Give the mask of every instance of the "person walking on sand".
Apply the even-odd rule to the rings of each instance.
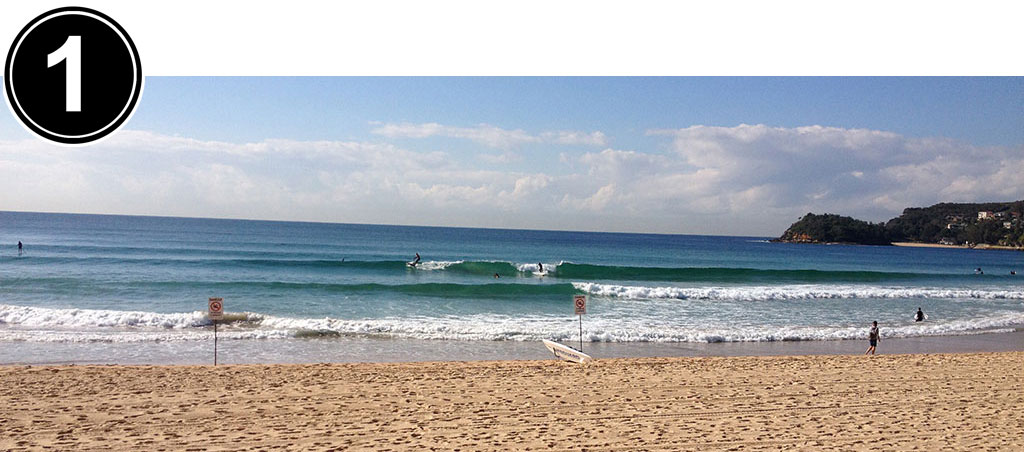
[[[877,343],[880,339],[879,330],[878,331],[877,321],[873,321],[873,325],[869,332],[869,347],[865,353],[865,355],[869,354],[874,355],[876,350]]]

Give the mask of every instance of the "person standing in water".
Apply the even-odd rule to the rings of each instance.
[[[925,316],[923,312],[920,307],[919,307],[915,315],[915,322],[920,322],[924,320]]]
[[[873,325],[869,332],[869,347],[865,353],[865,355],[869,354],[874,355],[876,350],[877,343],[880,339],[879,328],[878,330],[877,321],[873,321]]]
[[[18,241],[17,248],[18,246],[18,254],[21,255],[22,255],[23,251],[23,245],[21,241]]]

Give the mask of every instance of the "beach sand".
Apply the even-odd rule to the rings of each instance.
[[[937,248],[971,249],[986,250],[984,249],[993,250],[1009,250],[1020,251],[1023,249],[1019,247],[981,244],[970,247],[961,245],[946,245],[935,243],[907,242],[894,242],[891,244],[895,246],[910,247]]]
[[[854,355],[604,359],[585,366],[556,361],[525,361],[199,366],[0,366],[0,450],[262,450],[282,448],[297,450],[833,450],[1024,450],[1024,352],[858,356]]]

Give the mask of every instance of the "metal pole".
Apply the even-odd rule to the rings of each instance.
[[[216,367],[217,363],[217,321],[213,320],[214,327],[215,331],[215,347],[214,364]]]
[[[580,334],[580,351],[583,352],[583,344],[582,325],[582,315],[579,316]]]

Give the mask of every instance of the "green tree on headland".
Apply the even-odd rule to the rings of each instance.
[[[903,241],[927,243],[969,244],[974,245],[984,244],[1017,247],[1024,247],[1024,200],[1005,203],[942,203],[924,208],[906,208],[900,216],[885,223],[875,224],[843,216],[831,214],[817,215],[809,213],[792,225],[776,241],[806,243],[848,243],[878,245],[889,244],[894,241]]]
[[[883,223],[874,224],[844,216],[832,214],[816,215],[812,213],[808,213],[791,226],[786,231],[777,241],[808,243],[848,243],[878,245],[890,245]]]

